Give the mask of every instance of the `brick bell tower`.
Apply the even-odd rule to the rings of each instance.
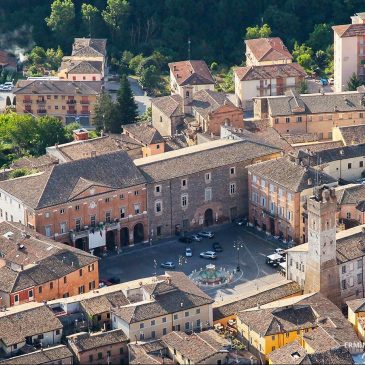
[[[308,222],[308,253],[306,265],[304,293],[320,292],[338,306],[341,307],[341,294],[339,272],[336,256],[336,217],[337,201],[334,188],[318,187],[315,191],[315,195],[307,200]]]

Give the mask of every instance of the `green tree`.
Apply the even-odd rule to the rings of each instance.
[[[107,0],[107,4],[106,9],[102,11],[102,16],[106,24],[110,27],[112,33],[112,37],[114,40],[116,36],[121,30],[123,25],[123,21],[128,13],[129,9],[129,5],[127,0]]]
[[[83,3],[81,8],[82,18],[86,25],[87,25],[89,33],[89,36],[92,37],[92,31],[93,27],[92,27],[99,12],[98,8],[90,4]]]
[[[245,39],[249,39],[264,38],[270,37],[270,36],[272,32],[270,26],[267,24],[263,24],[261,27],[257,25],[258,26],[252,27],[247,27],[246,30]]]
[[[36,169],[20,168],[18,169],[17,169],[10,171],[9,175],[9,179],[12,179],[20,177],[29,175],[38,172]]]
[[[143,54],[141,54],[134,56],[129,62],[129,67],[131,71],[135,74],[137,74],[137,70],[139,69],[140,65],[143,61],[144,59]]]
[[[57,70],[60,66],[62,61],[63,55],[62,49],[59,46],[56,50],[52,48],[46,50],[46,64],[47,68],[54,70]]]
[[[47,57],[46,52],[43,47],[35,46],[28,55],[28,62],[37,67],[44,65],[47,60]]]
[[[120,88],[118,91],[116,107],[116,117],[113,121],[113,123],[111,126],[111,132],[116,133],[120,133],[122,124],[136,123],[138,115],[137,110],[138,109],[133,96],[131,88],[126,75],[122,75],[120,84]]]
[[[72,24],[75,18],[75,9],[74,4],[72,0],[54,0],[51,6],[51,12],[50,16],[45,19],[47,24],[49,28],[55,32],[61,33],[69,30],[70,25]]]
[[[308,92],[308,85],[306,81],[307,80],[304,80],[300,82],[298,90],[299,94],[307,94]]]
[[[355,73],[353,73],[347,84],[347,90],[350,91],[356,91],[357,88],[362,85],[362,83],[361,81]]]
[[[211,63],[210,70],[214,72],[218,70],[218,63],[214,61],[214,62]]]
[[[95,106],[94,111],[93,125],[94,125],[97,131],[103,130],[107,132],[110,132],[113,125],[117,123],[116,118],[116,107],[112,100],[110,94],[104,91],[99,97]]]
[[[327,56],[325,52],[321,50],[320,50],[315,53],[313,63],[314,61],[314,66],[317,72],[319,71],[320,74],[322,74],[327,66]]]
[[[50,116],[44,116],[46,117],[36,118],[37,132],[34,145],[30,152],[36,155],[43,155],[46,151],[46,147],[52,146],[58,143],[60,144],[68,142],[65,129],[62,122],[58,119]]]
[[[73,123],[68,124],[64,127],[65,131],[65,136],[67,140],[67,142],[71,142],[74,138],[73,131],[81,128],[81,126],[80,124],[76,122],[71,122]]]
[[[321,24],[317,24],[314,26],[314,30],[310,33],[309,38],[307,42],[308,44],[312,49],[317,51],[326,49],[333,41],[333,32],[330,24],[323,23]]]
[[[155,65],[151,65],[142,69],[139,75],[139,83],[142,87],[144,89],[153,90],[158,88],[160,84],[161,81],[160,74]]]

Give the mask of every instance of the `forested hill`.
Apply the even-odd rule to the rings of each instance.
[[[68,8],[57,9],[55,17],[48,20],[48,26],[45,18],[50,17],[52,0],[0,0],[0,48],[15,49],[19,47],[29,51],[35,44],[46,48],[61,46],[65,54],[69,53],[73,37],[80,36],[107,37],[111,54],[118,58],[124,50],[130,50],[133,54],[142,53],[146,55],[157,49],[165,55],[175,59],[188,58],[188,39],[191,39],[191,57],[227,64],[240,64],[243,54],[243,41],[246,28],[266,23],[271,27],[272,35],[281,37],[291,50],[295,41],[299,43],[307,42],[316,25],[321,24],[346,24],[350,22],[349,17],[356,12],[365,11],[365,4],[363,0],[128,0],[54,0],[60,3],[68,3]],[[327,26],[325,33],[317,41],[328,44],[332,43],[332,34]],[[323,48],[327,44],[321,44],[318,48]],[[73,11],[68,11],[74,6]]]

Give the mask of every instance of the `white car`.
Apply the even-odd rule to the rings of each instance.
[[[14,86],[13,82],[6,82],[5,81],[4,86],[9,87],[12,89]]]
[[[213,251],[207,251],[205,252],[201,252],[200,255],[201,258],[210,259],[216,259],[217,257],[216,253]]]
[[[201,237],[197,234],[193,234],[191,237],[193,240],[198,242],[202,241],[202,237]]]
[[[192,249],[190,248],[186,248],[185,252],[185,256],[188,257],[192,257],[193,256]]]
[[[214,237],[214,233],[210,231],[201,231],[203,232],[199,232],[198,234],[201,238],[202,237],[210,238],[210,239]]]
[[[276,253],[280,255],[284,255],[285,253],[284,249],[280,248],[276,248],[278,249],[275,249],[275,253]]]

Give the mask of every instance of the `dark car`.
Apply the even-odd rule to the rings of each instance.
[[[212,245],[213,251],[216,252],[223,252],[223,249],[219,242],[214,242]]]
[[[187,243],[192,243],[193,241],[193,239],[189,237],[185,236],[181,237],[179,239],[180,242]]]
[[[234,221],[236,225],[241,226],[245,226],[247,223],[247,219],[245,218],[239,218]]]

